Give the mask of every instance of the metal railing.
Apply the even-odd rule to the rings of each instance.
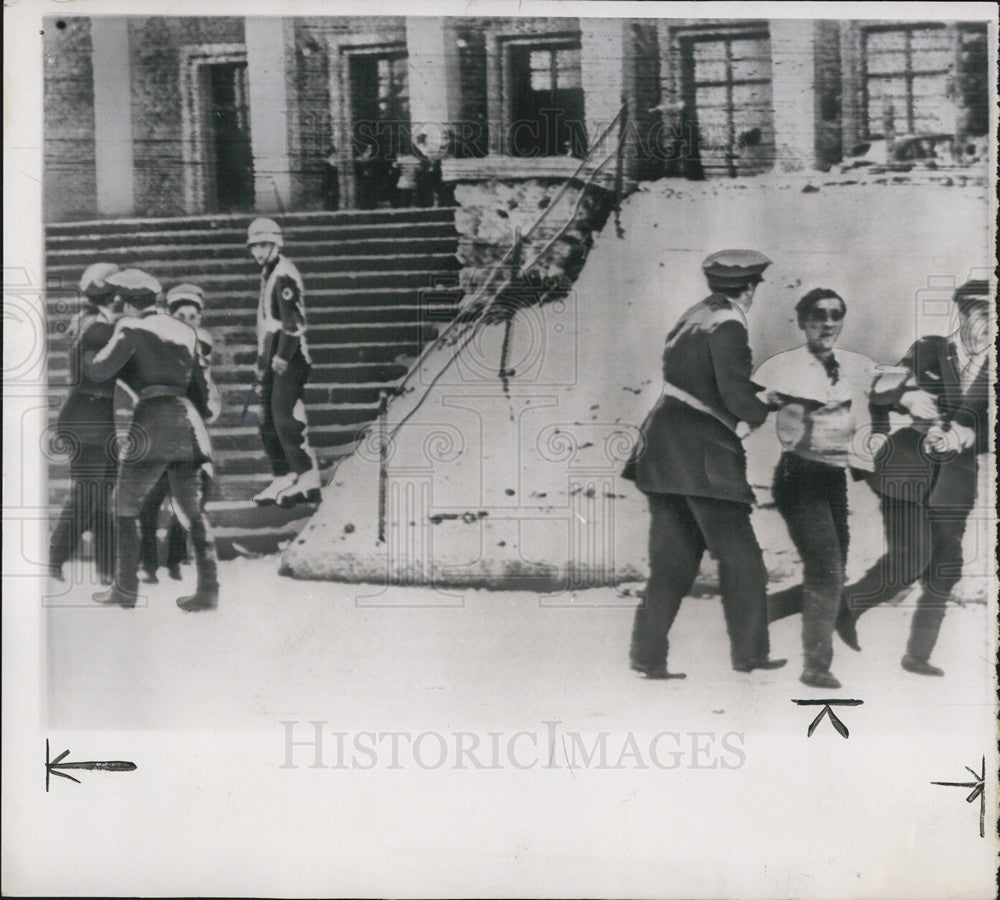
[[[460,315],[451,321],[436,338],[425,346],[408,372],[393,390],[391,395],[400,396],[431,353],[448,343],[455,347],[451,356],[427,384],[414,406],[390,430],[387,424],[387,411],[390,395],[386,390],[380,393],[378,418],[365,429],[366,433],[377,424],[379,463],[378,526],[379,542],[385,542],[388,449],[395,435],[420,409],[430,392],[489,320],[489,315],[500,299],[524,283],[525,277],[564,236],[574,222],[588,190],[612,159],[617,161],[614,182],[614,210],[616,234],[620,239],[624,234],[619,220],[624,180],[623,163],[628,120],[628,106],[624,96],[618,113],[601,133],[572,175],[567,178],[546,207],[523,234],[517,227],[513,244],[493,266]],[[550,215],[574,183],[582,185],[572,210],[564,223],[529,263],[521,264],[525,244]],[[506,394],[511,373],[506,367],[513,310],[507,316],[499,373]],[[617,124],[618,136],[614,150],[597,163],[585,177],[580,177]],[[498,286],[494,287],[498,275],[506,270],[507,276]],[[544,292],[546,296],[557,288]],[[544,296],[540,296],[538,302],[544,302]]]

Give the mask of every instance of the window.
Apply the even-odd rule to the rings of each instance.
[[[694,129],[695,145],[684,151],[689,164],[699,164],[707,175],[722,174],[731,177],[765,171],[773,165],[774,139],[771,81],[771,57],[769,37],[766,33],[748,31],[734,34],[707,33],[681,39],[681,57],[683,100],[682,129]]]
[[[584,157],[587,147],[579,43],[566,41],[524,44],[511,42],[506,57],[508,69],[510,125],[507,131],[506,151],[511,155],[520,157],[563,156]]]
[[[942,24],[916,24],[868,29],[864,35],[864,47],[866,128],[868,137],[884,137],[886,117],[891,108],[894,129],[899,133],[913,134],[948,133],[954,129],[952,105],[948,97],[950,69],[954,59],[955,49],[951,32]]]

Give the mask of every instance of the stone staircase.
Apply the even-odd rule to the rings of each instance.
[[[285,252],[298,266],[305,281],[309,344],[314,366],[305,396],[312,443],[324,468],[353,449],[360,431],[376,417],[380,391],[394,388],[427,342],[456,314],[461,294],[457,287],[457,240],[453,209],[404,209],[290,214],[278,217],[285,239]],[[78,307],[74,289],[84,268],[97,260],[144,268],[167,288],[188,281],[204,287],[207,299],[203,325],[214,334],[213,374],[223,396],[223,412],[210,429],[217,462],[212,521],[246,540],[269,530],[272,518],[284,534],[289,514],[263,516],[245,503],[271,477],[257,428],[259,407],[252,404],[245,418],[240,413],[253,376],[259,270],[245,248],[246,229],[253,215],[101,221],[49,225],[46,232],[46,274],[49,333],[48,369],[53,420],[66,392],[68,356],[63,330]],[[68,486],[68,466],[55,461],[50,467],[50,502],[60,503]]]

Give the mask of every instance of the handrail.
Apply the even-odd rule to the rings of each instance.
[[[495,302],[510,286],[513,282],[536,264],[543,254],[547,252],[572,221],[572,216],[552,241],[533,259],[529,265],[510,275],[502,286],[483,306],[479,314],[474,320],[462,323],[470,334],[462,333],[454,339],[462,343],[447,362],[427,385],[421,397],[414,406],[391,430],[385,440],[391,441],[397,431],[405,425],[420,408],[431,390],[459,356],[462,351],[475,337]],[[397,395],[429,352],[439,345],[458,320],[453,320],[435,340],[431,342],[395,390]],[[607,163],[619,153],[625,138],[624,131],[614,151],[594,169],[586,181],[574,209],[574,216],[588,187]],[[494,267],[493,272],[498,271],[502,263],[514,254],[519,245],[517,241],[505,254],[503,259]],[[543,212],[529,231],[533,230],[554,205],[554,201]],[[601,135],[601,141],[617,120],[617,116]],[[586,157],[581,165],[569,180],[575,178],[587,161]],[[627,108],[623,105],[618,116]],[[557,198],[562,196],[563,192],[557,193]]]
[[[548,205],[521,236],[522,243],[529,238],[565,194],[571,182],[577,179],[590,160],[593,150],[600,145],[623,116],[627,116],[627,104],[623,104],[614,118],[601,133],[573,174],[569,176]],[[459,325],[476,325],[481,322],[484,314],[492,305],[494,301],[510,285],[509,281],[486,303],[480,316],[472,322],[460,322],[457,318],[451,321],[434,340],[425,347],[409,371],[394,389],[393,393],[398,395],[410,380],[426,357],[441,344],[451,331]],[[477,307],[481,298],[498,272],[503,269],[515,251],[516,241],[491,269],[486,279],[466,306],[467,311]],[[584,193],[604,166],[617,154],[624,139],[624,133],[619,139],[614,152],[599,164],[584,183],[584,188],[574,208],[573,217],[577,212]],[[528,271],[568,228],[570,219],[551,242],[526,266],[518,274]],[[393,430],[405,423],[405,418]]]

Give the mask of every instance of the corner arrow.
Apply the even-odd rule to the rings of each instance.
[[[94,761],[62,762],[70,754],[68,749],[64,751],[54,759],[50,759],[50,750],[49,741],[46,739],[46,792],[49,792],[50,777],[55,776],[65,778],[77,783],[81,783],[78,779],[62,770],[69,769],[76,769],[120,772],[133,771],[138,768],[133,762],[112,760],[106,761]]]

